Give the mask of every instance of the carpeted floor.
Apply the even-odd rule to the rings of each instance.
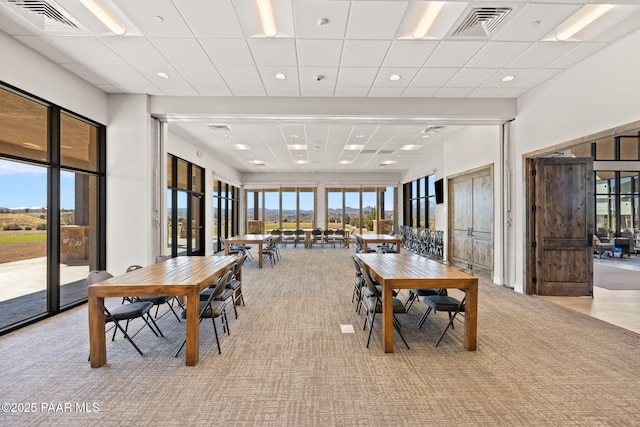
[[[600,261],[594,269],[594,285],[607,289],[614,290],[640,290],[640,271],[637,269],[627,265],[621,264],[613,264],[607,265]]]
[[[246,306],[239,307],[239,319],[231,318],[231,336],[221,336],[222,355],[218,355],[209,320],[202,324],[200,362],[196,367],[184,367],[184,355],[172,357],[184,337],[184,325],[169,314],[158,321],[166,337],[161,339],[144,330],[134,338],[146,354],[142,357],[121,337],[107,343],[108,366],[91,370],[87,361],[88,346],[86,305],[0,338],[0,387],[4,404],[0,416],[1,426],[44,425],[48,426],[103,425],[115,426],[158,425],[299,426],[565,426],[640,425],[640,335],[539,299],[482,282],[480,287],[477,352],[465,352],[460,341],[462,325],[446,336],[437,349],[433,345],[441,327],[430,319],[420,331],[414,326],[424,310],[424,304],[415,305],[408,315],[398,316],[412,350],[408,350],[396,339],[396,353],[384,355],[380,343],[380,323],[376,322],[370,348],[365,348],[366,332],[362,330],[363,316],[355,313],[351,298],[353,271],[349,250],[286,248],[281,263],[258,270],[254,262],[243,269]],[[354,324],[355,333],[343,334],[339,325]],[[13,413],[33,404],[34,413]]]

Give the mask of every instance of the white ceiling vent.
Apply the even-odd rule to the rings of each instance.
[[[60,6],[52,0],[0,0],[1,4],[14,15],[28,22],[37,27],[40,31],[47,32],[76,32],[81,30],[77,24],[72,20],[70,15]]]
[[[212,124],[210,125],[206,125],[214,132],[231,132],[231,129],[229,125],[223,124]]]
[[[487,37],[493,33],[510,13],[514,9],[507,7],[481,7],[472,9],[453,33],[452,36],[465,37]]]

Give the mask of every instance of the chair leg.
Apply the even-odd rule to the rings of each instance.
[[[410,292],[409,295],[409,297],[405,303],[405,311],[408,311],[411,307],[413,304],[416,298],[416,296],[415,294]]]
[[[394,320],[393,324],[400,337],[404,343],[408,350],[410,348],[407,342],[402,334],[400,330],[400,325],[395,316],[393,316],[393,320]]]
[[[161,337],[165,337],[164,336],[160,329],[157,325],[154,319],[148,313],[147,315],[147,319],[151,321],[157,330],[157,334],[156,331],[151,326],[145,317],[143,315],[142,317],[145,322],[154,333],[157,337],[158,336],[158,332]]]
[[[123,329],[119,323],[119,322],[114,320],[114,325],[115,323],[116,328],[113,329],[118,329],[122,331],[124,335],[124,336],[133,346],[138,352],[141,356],[143,353],[140,349],[135,343],[125,330],[126,329]],[[114,335],[115,337],[115,332]]]
[[[371,319],[369,327],[369,332],[367,341],[366,346],[367,349],[369,346],[371,336],[373,327],[373,324],[375,320],[375,309],[372,313]]]
[[[450,312],[449,315],[450,315],[450,319],[449,321],[443,330],[441,334],[436,342],[435,346],[437,347],[440,342],[449,328],[450,327],[454,328],[453,327],[453,323],[458,313],[459,312],[455,312],[452,317]]]
[[[433,308],[429,307],[427,309],[420,320],[417,325],[418,327],[418,329],[420,329],[426,320],[432,309]]]

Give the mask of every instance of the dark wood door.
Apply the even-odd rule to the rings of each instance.
[[[534,217],[534,239],[532,243],[535,256],[533,286],[537,295],[593,296],[593,256],[590,237],[593,229],[593,166],[591,158],[543,158],[533,160],[533,177],[535,189],[535,202],[531,210]]]
[[[493,178],[492,167],[488,167],[451,178],[449,184],[450,218],[449,260],[453,266],[491,280],[493,275]]]

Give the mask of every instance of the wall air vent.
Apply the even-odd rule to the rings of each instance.
[[[453,33],[452,36],[463,37],[479,37],[484,38],[490,36],[511,12],[514,9],[507,7],[481,7],[472,9],[465,19],[461,23]]]
[[[69,14],[60,6],[52,0],[0,0],[1,4],[14,15],[35,26],[41,31],[46,32],[77,32],[81,30],[77,24],[73,22]]]
[[[231,129],[229,125],[223,124],[210,124],[212,125],[207,125],[211,131],[212,130],[214,132],[231,132]]]

